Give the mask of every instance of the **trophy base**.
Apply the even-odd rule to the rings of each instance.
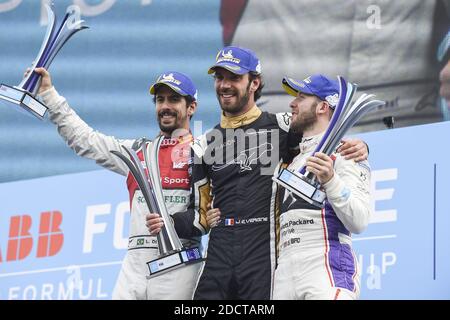
[[[303,176],[296,175],[296,174],[286,169],[282,169],[278,176],[272,178],[273,180],[287,189],[300,197],[309,203],[319,208],[323,208],[325,204],[326,194],[320,189],[320,185],[311,181],[307,178]]]
[[[150,274],[146,279],[150,279],[152,278],[173,270],[187,265],[204,261],[201,255],[200,251],[198,247],[192,248],[184,248],[179,251],[173,252],[153,260],[147,262]]]
[[[24,90],[20,89],[16,87],[11,87],[5,84],[1,84],[0,89],[0,99],[1,99],[19,106],[25,110],[41,120],[43,120],[48,109],[46,106],[34,98],[31,94]]]

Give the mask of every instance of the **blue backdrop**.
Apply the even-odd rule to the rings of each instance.
[[[204,129],[212,127],[219,117],[219,109],[213,88],[213,79],[206,71],[214,61],[217,52],[222,46],[221,27],[219,19],[220,0],[192,0],[188,1],[166,0],[130,0],[126,1],[108,0],[55,0],[55,14],[61,18],[70,4],[82,4],[82,18],[90,28],[74,35],[57,55],[50,68],[55,86],[60,93],[65,96],[76,111],[90,126],[104,133],[122,138],[154,137],[159,130],[154,115],[154,105],[148,92],[150,85],[160,73],[169,70],[176,70],[190,75],[199,90],[199,107],[193,120],[202,119]],[[97,169],[96,165],[86,160],[80,160],[66,147],[50,122],[42,123],[34,118],[24,116],[13,108],[0,103],[0,182]],[[32,63],[39,50],[46,31],[41,4],[51,1],[19,0],[0,0],[0,83],[15,85],[20,83],[23,73]]]

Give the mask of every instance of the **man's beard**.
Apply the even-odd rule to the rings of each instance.
[[[314,102],[310,107],[310,108],[307,112],[303,112],[302,114],[299,113],[296,118],[291,124],[290,128],[296,133],[300,134],[304,132],[304,131],[312,128],[316,122],[317,120],[317,116],[315,112],[318,104],[318,102]]]
[[[158,115],[157,120],[161,131],[165,133],[170,134],[175,130],[179,128],[180,124],[183,119],[180,119],[180,115],[176,111],[168,110],[163,110],[158,113]],[[162,119],[163,115],[169,115],[175,117],[175,121],[173,123],[169,124],[164,124],[162,123]]]
[[[217,94],[217,97],[223,111],[233,114],[235,114],[239,113],[247,106],[249,99],[249,91],[251,83],[252,82],[249,82],[244,95],[241,97],[236,96],[238,99],[235,104],[231,105],[223,105],[220,98],[220,94]],[[221,92],[221,94],[226,94],[226,92]]]

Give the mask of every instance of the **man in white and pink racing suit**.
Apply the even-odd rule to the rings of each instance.
[[[151,279],[146,278],[149,273],[146,263],[159,255],[156,236],[151,236],[145,224],[145,216],[149,212],[142,193],[126,165],[116,156],[111,153],[112,150],[123,152],[121,145],[125,145],[136,150],[139,157],[143,161],[142,145],[150,141],[144,138],[133,140],[118,139],[93,130],[69,106],[65,98],[59,95],[52,85],[49,73],[40,67],[35,71],[43,76],[39,94],[49,109],[50,120],[56,125],[59,133],[77,155],[95,160],[101,166],[127,177],[127,184],[130,200],[130,218],[128,250],[125,257],[112,295],[112,299],[191,299],[201,263],[189,265]],[[197,104],[197,91],[190,78],[180,72],[170,71],[159,76],[150,89],[150,93],[154,95],[156,113],[161,133],[165,138],[161,144],[159,152],[159,164],[165,203],[170,214],[186,210],[190,196],[190,175],[188,169],[192,136],[189,131],[189,121],[195,111]],[[190,239],[181,239],[183,244],[188,247],[199,244],[199,237]]]
[[[300,152],[288,167],[290,171],[298,170],[305,165],[307,170],[315,175],[323,187],[327,197],[325,207],[321,209],[310,204],[296,195],[285,189],[279,224],[279,254],[274,281],[274,299],[318,299],[322,300],[343,299],[355,299],[359,298],[360,276],[355,255],[352,249],[351,233],[361,233],[368,225],[370,214],[370,168],[367,161],[356,162],[345,159],[336,153],[330,156],[319,152],[312,154],[323,137],[338,99],[339,89],[337,82],[320,75],[313,75],[302,81],[287,78],[283,78],[283,86],[288,93],[297,97],[289,104],[292,109],[292,130],[302,130],[303,136],[300,146]]]

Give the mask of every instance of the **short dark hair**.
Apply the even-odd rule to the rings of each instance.
[[[254,93],[254,101],[256,102],[262,95],[262,90],[265,85],[261,74],[257,74],[252,72],[249,72],[249,83],[254,80],[258,78],[260,79],[260,84],[258,88]]]

